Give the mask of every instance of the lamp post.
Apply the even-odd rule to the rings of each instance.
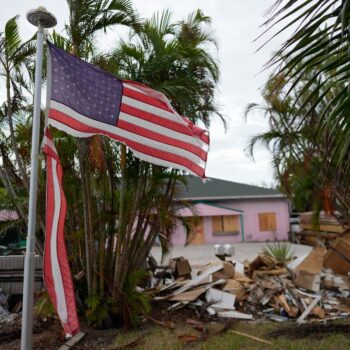
[[[35,75],[35,83],[34,106],[32,126],[31,168],[29,202],[28,225],[27,241],[25,258],[24,273],[23,302],[22,320],[21,341],[21,350],[30,350],[32,347],[33,308],[34,288],[35,235],[37,198],[39,154],[40,115],[41,99],[42,75],[43,42],[44,36],[44,29],[53,27],[57,23],[56,18],[43,7],[37,9],[31,10],[27,13],[27,20],[32,24],[38,28],[37,35],[37,45]]]

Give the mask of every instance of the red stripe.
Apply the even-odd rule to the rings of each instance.
[[[57,310],[56,295],[54,289],[54,283],[52,274],[51,257],[51,249],[50,245],[52,229],[54,208],[53,191],[52,162],[51,158],[48,156],[46,156],[47,171],[47,175],[46,212],[46,232],[44,252],[43,265],[43,270],[44,282],[53,305]]]
[[[110,132],[89,126],[83,123],[78,121],[62,112],[58,111],[54,109],[50,109],[49,114],[50,118],[54,119],[78,131],[88,133],[95,133],[102,134],[124,143],[131,148],[141,153],[163,160],[171,162],[175,164],[181,165],[192,171],[199,176],[204,177],[204,169],[192,161],[184,157],[168,152],[164,151],[133,141],[121,136],[113,134],[114,133]],[[111,126],[111,131],[113,128]]]
[[[66,214],[66,200],[62,184],[62,168],[60,162],[58,162],[56,167],[61,197],[61,205],[58,225],[57,246],[58,262],[59,262],[66,302],[68,323],[63,325],[65,332],[74,335],[80,331],[80,327],[76,308],[75,295],[71,272],[67,256],[68,256],[65,243],[64,236],[64,226]]]
[[[163,94],[144,85],[136,82],[124,80],[125,83],[136,86],[136,87],[145,93],[138,92],[125,86],[123,83],[124,90],[122,91],[126,91],[125,95],[140,101],[145,102],[154,106],[153,102],[158,104],[156,106],[165,110],[171,113],[175,116],[177,115],[169,106],[163,99],[167,101],[170,104],[169,100]],[[191,135],[199,137],[201,140],[209,145],[209,137],[205,130],[197,126],[184,117],[180,117],[187,123],[187,120],[191,125],[186,126],[187,130],[189,127],[193,133]],[[146,102],[146,98],[150,99],[149,102]],[[155,94],[155,96],[151,96],[151,93]],[[159,98],[156,97],[158,94]]]
[[[184,141],[177,140],[172,138],[168,136],[162,135],[145,128],[136,125],[126,121],[119,119],[118,122],[118,128],[131,132],[150,139],[166,144],[181,148],[194,154],[201,158],[202,160],[206,161],[207,154],[202,149]]]
[[[193,132],[185,125],[183,123],[172,121],[156,115],[149,112],[144,111],[126,104],[122,102],[120,111],[146,121],[148,121],[178,132],[191,136],[194,136]]]
[[[125,95],[126,96],[139,101],[150,105],[164,110],[171,113],[175,115],[171,109],[163,102],[155,98],[145,94],[145,93],[138,92],[123,85],[123,96]]]
[[[46,226],[45,252],[44,259],[44,277],[46,286],[50,297],[57,311],[57,300],[52,272],[51,258],[52,254],[50,244],[52,239],[53,223],[53,219],[55,208],[55,196],[53,180],[54,175],[57,176],[61,200],[60,202],[58,226],[57,227],[57,251],[58,261],[60,268],[65,296],[65,300],[67,312],[67,320],[61,320],[65,333],[73,335],[80,331],[80,327],[76,309],[75,296],[71,273],[67,257],[67,253],[64,238],[64,225],[66,213],[66,201],[62,185],[62,167],[57,154],[56,150],[46,145],[43,150],[46,152],[47,166],[47,203]],[[57,162],[54,170],[56,174],[52,172],[52,158],[54,158]],[[49,132],[46,136],[51,139]]]
[[[57,153],[54,152],[54,150],[52,150],[52,148],[47,145],[46,144],[43,148],[43,152],[49,156],[57,161],[59,161],[59,159]]]

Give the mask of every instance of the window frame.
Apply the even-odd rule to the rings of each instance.
[[[240,234],[241,229],[240,227],[241,221],[240,223],[241,218],[239,217],[242,215],[214,215],[216,216],[211,216],[212,228],[212,234],[215,236],[234,236]],[[235,218],[234,226],[235,224],[235,226],[233,230],[231,230],[227,229],[225,232],[225,217],[231,217]],[[217,218],[220,218],[221,222],[221,229],[217,231],[213,230],[216,225],[213,221]],[[226,224],[227,226],[227,221]]]
[[[258,223],[259,231],[262,232],[276,232],[277,230],[277,216],[276,212],[261,212],[259,213],[258,214]]]

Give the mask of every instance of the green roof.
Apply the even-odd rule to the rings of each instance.
[[[204,200],[246,198],[261,198],[286,197],[276,190],[250,185],[224,180],[213,178],[207,178],[204,183],[199,177],[191,176],[185,176],[187,185],[179,184],[176,196],[177,199]]]

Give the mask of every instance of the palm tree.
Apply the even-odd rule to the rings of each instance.
[[[287,30],[293,30],[292,34],[283,44],[270,61],[267,67],[275,67],[276,71],[289,77],[285,82],[288,87],[288,94],[294,91],[306,72],[312,70],[313,74],[303,88],[297,91],[298,99],[302,99],[304,103],[299,105],[299,109],[310,107],[304,114],[306,118],[317,108],[322,108],[321,116],[315,128],[315,134],[327,134],[326,145],[326,152],[323,159],[323,169],[333,173],[332,189],[337,189],[344,194],[338,197],[337,204],[350,208],[348,195],[350,183],[343,180],[348,179],[350,174],[350,164],[349,160],[350,148],[350,120],[348,112],[350,102],[349,95],[350,62],[349,57],[349,35],[350,13],[349,1],[331,0],[292,0],[283,1],[277,0],[268,12],[268,18],[265,24],[267,34],[275,30],[267,41],[273,40],[275,36]],[[334,88],[338,89],[326,105],[323,102]],[[312,86],[315,94],[308,94]]]
[[[322,123],[325,108],[342,87],[339,83],[336,87],[328,74],[322,74],[322,78],[328,83],[319,89],[317,85],[305,89],[318,67],[305,73],[303,78],[299,80],[292,91],[288,91],[289,87],[285,85],[287,80],[291,86],[295,83],[294,69],[288,77],[282,74],[272,76],[263,92],[265,102],[263,106],[252,104],[247,106],[246,114],[257,108],[264,112],[269,122],[269,131],[256,135],[250,140],[249,148],[252,155],[256,144],[261,143],[267,146],[272,151],[274,168],[282,191],[286,193],[292,200],[296,209],[300,211],[313,210],[318,213],[323,207],[327,212],[333,212],[332,208],[336,208],[347,218],[349,208],[346,204],[348,196],[345,202],[339,200],[343,195],[343,188],[349,184],[347,179],[342,179],[336,187],[332,187],[336,166],[324,167],[324,160],[327,156],[328,148],[328,136],[332,131],[331,127],[324,128],[322,133],[315,133],[315,125]],[[323,94],[324,90],[328,91],[322,102],[314,109],[314,103],[318,96]],[[299,96],[299,91],[305,91],[304,96]],[[332,89],[327,88],[332,85]]]
[[[24,186],[28,189],[28,180],[26,168],[20,156],[16,140],[15,132],[14,117],[15,113],[22,107],[21,104],[25,101],[22,93],[23,89],[28,89],[23,73],[25,67],[29,67],[33,56],[35,52],[35,48],[31,40],[24,42],[21,41],[17,22],[18,16],[12,18],[6,23],[4,32],[1,38],[0,51],[0,75],[5,79],[6,93],[6,113],[10,136],[11,144],[20,178]]]
[[[211,115],[216,114],[220,116],[214,103],[214,90],[219,78],[218,66],[215,60],[206,50],[210,44],[216,44],[209,32],[204,32],[204,27],[210,24],[210,19],[199,10],[189,15],[187,20],[176,23],[171,23],[171,13],[167,11],[155,14],[151,19],[145,21],[142,32],[134,33],[128,42],[121,42],[109,58],[109,62],[104,59],[103,64],[110,67],[115,74],[124,78],[138,81],[166,94],[171,100],[175,109],[180,113],[189,116],[193,122],[201,122],[209,126]],[[178,172],[170,172],[154,166],[147,166],[142,162],[133,160],[129,165],[135,166],[142,171],[135,179],[136,183],[132,185],[128,176],[128,189],[132,188],[143,189],[143,193],[137,190],[134,196],[149,199],[149,207],[155,206],[153,212],[164,213],[163,217],[168,219],[165,227],[160,217],[152,216],[152,220],[145,225],[140,222],[140,229],[133,239],[126,239],[125,244],[131,244],[135,256],[129,257],[128,263],[132,269],[138,266],[147,255],[157,235],[164,248],[169,242],[169,234],[165,234],[175,222],[169,218],[173,217],[170,197],[174,194]],[[126,218],[119,214],[119,222],[127,232],[131,232],[132,224],[148,214],[140,215],[141,208],[136,208],[128,212],[135,213]],[[154,188],[159,186],[168,188],[168,193],[164,200],[152,201],[154,195],[160,196],[160,192],[148,192],[148,184]],[[146,226],[152,227],[145,245],[143,239]],[[115,277],[115,283],[123,281],[124,277]],[[117,254],[122,251],[123,247],[118,245]],[[143,179],[144,183],[137,184],[139,178]],[[116,270],[116,276],[120,275],[120,271]],[[123,262],[115,266],[124,266]],[[164,232],[159,236],[157,231]],[[129,202],[126,207],[131,207]],[[118,61],[118,65],[112,64]],[[164,207],[164,201],[168,203]]]
[[[211,21],[199,11],[189,16],[189,21],[171,23],[171,15],[168,10],[160,14],[156,14],[144,23],[142,31],[132,33],[129,42],[122,41],[110,55],[99,55],[94,58],[94,63],[125,79],[129,79],[143,83],[165,93],[171,100],[179,113],[187,113],[195,121],[200,121],[208,126],[211,114],[218,113],[214,103],[214,90],[218,80],[218,67],[213,57],[206,54],[209,44],[213,43],[208,34],[201,35]],[[125,292],[122,286],[129,285],[127,276],[140,269],[155,240],[159,239],[163,248],[167,248],[170,236],[175,224],[175,208],[172,199],[176,190],[176,182],[182,180],[178,171],[172,171],[140,161],[121,148],[121,181],[120,204],[118,218],[118,241],[115,257],[114,283],[113,294],[121,296],[124,305],[128,308],[128,301],[123,296]],[[196,39],[191,41],[184,38],[184,27],[189,35]],[[202,95],[208,97],[200,99]]]
[[[98,323],[112,313],[120,315],[128,323],[133,322],[135,312],[148,309],[144,294],[135,293],[135,287],[145,275],[143,265],[155,241],[158,237],[165,250],[169,244],[170,237],[175,225],[176,211],[173,198],[177,188],[176,183],[182,180],[181,172],[152,165],[137,159],[123,146],[103,137],[96,136],[86,140],[77,140],[55,129],[53,135],[58,148],[64,173],[63,183],[67,199],[66,242],[73,274],[82,277],[76,283],[78,294],[86,307],[88,320]],[[175,23],[171,21],[170,12],[165,12],[141,23],[129,0],[68,0],[70,18],[62,35],[54,32],[50,38],[56,45],[122,78],[131,79],[148,85],[165,93],[179,113],[189,116],[193,122],[200,122],[209,126],[211,116],[215,114],[222,118],[217,109],[214,98],[215,90],[219,77],[219,69],[215,57],[208,54],[210,45],[215,45],[215,41],[208,32],[210,21],[201,11],[194,12],[186,20]],[[130,26],[130,41],[119,41],[111,52],[100,52],[96,38],[97,33],[118,24]],[[26,140],[27,120],[18,112],[14,131],[17,138],[17,145],[23,164],[27,164],[22,140]],[[10,149],[8,142],[4,144],[4,154]],[[39,200],[39,212],[43,213],[45,209]],[[43,176],[40,196],[44,196]]]
[[[105,31],[109,28],[116,25],[124,25],[138,28],[139,24],[139,19],[129,0],[67,0],[70,14],[69,23],[65,27],[67,39],[62,41],[62,43],[70,43],[72,52],[77,56],[87,59],[91,59],[95,51],[94,42],[97,33],[102,30]],[[86,155],[89,148],[89,140],[78,140],[78,154],[81,177],[81,184],[83,199],[85,240],[85,254],[86,268],[89,296],[95,294],[97,289],[97,264],[93,248],[94,237],[93,230],[92,205],[91,190],[92,190],[91,177],[89,173],[89,159]],[[55,38],[60,38],[57,34]]]

